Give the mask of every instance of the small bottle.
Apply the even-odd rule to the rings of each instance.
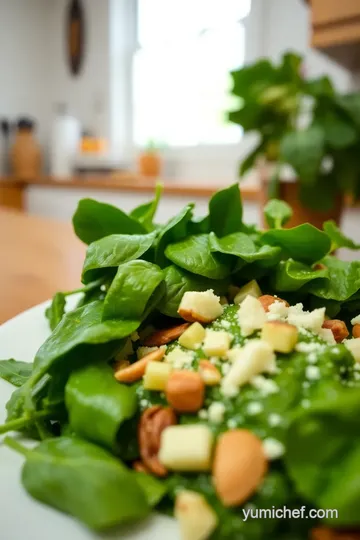
[[[138,163],[139,173],[142,176],[155,178],[160,176],[162,168],[162,161],[158,151],[153,141],[150,141],[147,146],[147,147],[140,155],[138,159]]]
[[[21,118],[17,123],[17,129],[14,142],[10,151],[10,163],[13,176],[18,180],[30,181],[36,179],[41,175],[42,159],[40,146],[35,137],[34,136],[34,128],[35,124],[32,120],[25,118]]]

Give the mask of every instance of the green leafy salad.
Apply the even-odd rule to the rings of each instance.
[[[0,376],[16,387],[6,407],[7,419],[0,433],[21,432],[16,438],[5,436],[4,443],[25,456],[21,481],[27,492],[39,501],[75,517],[94,531],[117,527],[142,520],[153,511],[176,516],[182,540],[295,540],[308,539],[316,528],[320,538],[337,538],[336,529],[360,529],[360,261],[342,262],[333,253],[339,248],[359,249],[358,245],[343,235],[332,220],[324,224],[324,231],[307,224],[292,228],[284,228],[292,213],[287,204],[273,199],[265,208],[266,232],[243,222],[240,192],[237,183],[212,196],[207,217],[197,218],[191,203],[163,226],[154,221],[162,186],[157,187],[154,200],[134,209],[129,215],[112,206],[87,199],[80,201],[73,219],[75,234],[88,245],[82,273],[83,289],[56,294],[46,313],[52,333],[38,351],[32,364],[12,359],[0,361]],[[306,508],[304,519],[243,519],[250,510],[282,508]],[[337,518],[305,519],[311,509],[337,509]],[[79,292],[76,309],[68,309],[67,297]],[[29,437],[38,443],[28,446]]]

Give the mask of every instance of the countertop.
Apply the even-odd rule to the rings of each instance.
[[[80,276],[86,248],[76,237],[72,230],[71,224],[61,223],[28,215],[0,207],[0,251],[1,255],[0,270],[0,324],[27,309],[52,297],[54,293],[60,290],[65,291],[80,287]]]

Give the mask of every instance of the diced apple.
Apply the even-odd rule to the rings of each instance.
[[[241,304],[242,301],[249,295],[256,298],[260,297],[262,294],[262,292],[256,280],[252,280],[242,287],[237,293],[234,299],[234,303],[237,304]]]
[[[144,389],[148,390],[159,391],[165,391],[166,385],[169,377],[172,370],[172,367],[170,363],[156,362],[153,361],[148,363],[145,372],[143,379],[143,385]]]
[[[260,330],[264,325],[266,321],[266,314],[264,309],[260,301],[256,298],[250,295],[248,295],[242,302],[239,308],[238,315],[238,319],[242,334],[246,337],[252,334],[256,330]]]
[[[298,330],[296,326],[284,322],[278,321],[272,321],[264,324],[262,331],[261,338],[262,340],[267,342],[276,352],[287,353],[291,352],[294,348],[298,340]]]
[[[194,350],[200,346],[204,339],[205,335],[205,330],[199,322],[195,322],[189,327],[185,331],[180,337],[178,341],[180,345],[188,349]]]
[[[220,302],[220,298],[214,294],[213,290],[208,290],[204,292],[188,291],[183,295],[178,311],[180,316],[187,321],[192,322],[210,323],[223,313],[223,308]]]
[[[192,491],[184,490],[177,494],[175,504],[174,514],[179,523],[181,540],[207,540],[214,532],[218,524],[218,519],[217,515],[201,494]]]
[[[346,346],[353,356],[355,360],[355,361],[360,363],[360,338],[355,338],[347,340],[344,341],[344,345]]]
[[[203,345],[203,350],[207,356],[217,356],[221,357],[225,356],[230,347],[231,340],[231,336],[228,332],[224,331],[217,331],[206,329],[205,337]]]
[[[177,425],[168,427],[162,432],[159,456],[159,461],[169,470],[189,472],[194,471],[209,471],[211,468],[211,461],[213,441],[213,435],[210,429],[204,425]]]

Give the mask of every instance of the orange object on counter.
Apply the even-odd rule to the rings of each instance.
[[[157,150],[151,142],[147,149],[142,152],[138,158],[138,162],[139,174],[146,177],[157,177],[161,175],[162,161],[160,156]]]
[[[25,119],[21,119],[18,123],[17,131],[13,145],[10,151],[10,162],[13,176],[19,180],[32,181],[41,175],[42,159],[40,146],[34,136],[34,124],[32,121]]]
[[[100,154],[104,153],[107,149],[107,141],[104,139],[95,137],[85,136],[81,138],[80,147],[80,152],[83,154]]]

